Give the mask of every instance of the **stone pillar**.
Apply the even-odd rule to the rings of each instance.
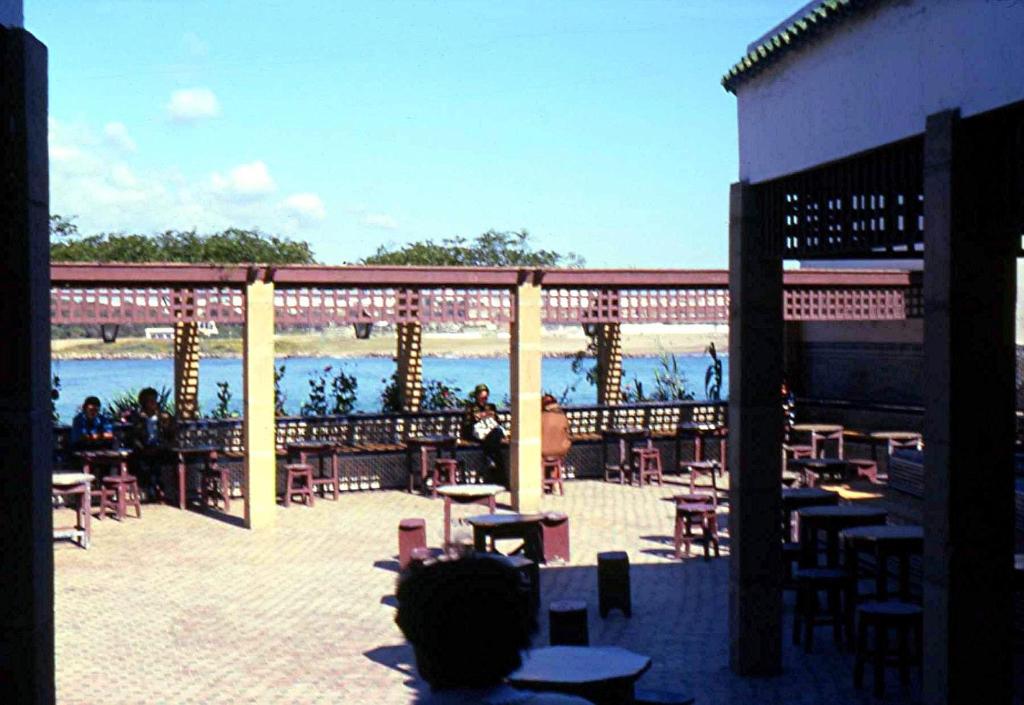
[[[245,526],[254,529],[273,526],[275,521],[276,501],[275,407],[274,388],[274,287],[272,282],[254,281],[247,285],[245,293],[245,324],[243,342],[244,426],[245,458]]]
[[[180,419],[195,419],[198,411],[199,362],[199,340],[198,323],[194,321],[178,321],[174,327],[174,380],[176,416]]]
[[[51,705],[55,700],[54,657],[52,513],[51,494],[52,454],[51,384],[50,369],[47,101],[47,48],[23,29],[0,26],[0,269],[0,291],[5,305],[0,306],[0,326],[4,332],[3,363],[0,368],[0,505],[4,514],[0,536],[0,677],[0,702]],[[0,6],[0,25],[19,24],[21,2]]]
[[[398,393],[401,410],[405,412],[419,412],[423,391],[422,382],[422,349],[421,345],[422,333],[422,326],[418,323],[398,323],[397,328],[397,349],[396,353]]]
[[[782,641],[781,468],[781,444],[783,424],[780,392],[783,370],[782,264],[780,251],[762,237],[755,188],[746,183],[735,183],[730,189],[729,264],[730,320],[729,428],[730,516],[730,659],[732,671],[745,676],[766,676],[781,672]]]
[[[619,323],[607,323],[599,325],[596,342],[597,346],[598,382],[598,404],[605,405],[618,405],[621,399],[622,356],[621,341],[621,327]]]
[[[930,705],[973,702],[1011,703],[1013,684],[1014,418],[1014,312],[1016,283],[1015,258],[1017,232],[1000,231],[992,225],[999,216],[985,199],[995,177],[982,156],[963,141],[957,110],[927,117],[924,155],[925,272],[925,351],[924,488],[924,701]]]
[[[513,295],[514,319],[512,329],[510,357],[511,365],[512,430],[510,455],[511,465],[511,489],[513,506],[517,512],[533,512],[539,509],[542,491],[541,446],[541,348],[542,314],[541,286],[529,280],[518,285]]]

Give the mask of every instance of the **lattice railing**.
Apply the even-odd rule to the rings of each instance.
[[[882,288],[834,289],[822,288],[788,289],[784,292],[784,319],[794,321],[889,320],[899,320],[923,317],[923,295],[920,285],[903,288]]]
[[[496,289],[469,290],[465,289],[384,289],[300,289],[279,291],[275,295],[276,320],[283,324],[317,326],[329,324],[379,323],[468,324],[483,322],[507,324],[512,318],[511,291]]]
[[[104,324],[108,323],[129,324],[169,324],[180,321],[213,321],[221,323],[242,323],[244,319],[244,304],[242,292],[236,289],[186,289],[131,287],[105,287],[101,288],[51,288],[51,323],[56,324]]]
[[[597,289],[545,289],[543,293],[543,319],[548,324],[612,323],[661,323],[728,322],[728,289],[714,288],[601,290]]]

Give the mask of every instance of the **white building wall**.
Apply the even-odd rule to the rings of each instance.
[[[959,106],[964,117],[1024,99],[1024,2],[1001,0],[893,0],[874,9],[845,19],[818,39],[812,39],[738,87],[740,179],[757,183],[923,132],[926,115]]]
[[[23,10],[23,0],[0,0],[0,25],[8,27],[22,27],[24,23]]]

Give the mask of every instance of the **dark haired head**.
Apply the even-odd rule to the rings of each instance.
[[[435,689],[458,688],[481,688],[497,685],[510,673],[521,665],[521,651],[529,647],[531,634],[536,630],[536,618],[529,606],[520,574],[502,557],[489,554],[475,554],[456,560],[435,562],[404,576],[399,581],[397,596],[399,605],[396,622],[415,650],[419,674]]]
[[[544,394],[542,397],[542,408],[557,403],[556,399],[553,395],[549,394]]]
[[[82,408],[92,406],[100,407],[101,405],[100,399],[96,396],[89,396],[85,398]]]
[[[138,394],[138,401],[141,405],[147,398],[151,398],[158,401],[159,395],[156,389],[151,387],[147,387],[142,389]]]

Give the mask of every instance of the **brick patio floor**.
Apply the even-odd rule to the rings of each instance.
[[[319,500],[314,508],[279,508],[277,528],[254,534],[240,528],[240,521],[146,504],[142,520],[94,522],[93,546],[88,552],[66,543],[55,544],[58,702],[67,704],[176,703],[409,703],[423,686],[412,665],[410,651],[393,621],[398,521],[406,517],[425,517],[431,546],[441,545],[442,503],[396,490],[346,494],[337,502]],[[661,500],[679,487],[637,489],[594,481],[568,482],[567,497],[545,497],[545,508],[567,511],[571,519],[572,563],[542,568],[543,603],[576,596],[589,602],[591,644],[623,646],[652,656],[653,667],[640,681],[641,687],[689,691],[702,703],[860,703],[874,700],[852,688],[852,656],[836,649],[828,629],[820,629],[812,656],[790,646],[791,608],[787,603],[785,675],[769,679],[742,679],[728,670],[728,538],[721,559],[677,561],[671,557],[672,505]],[[603,621],[596,613],[596,552],[619,549],[630,553],[635,614],[628,620],[616,611]],[[902,692],[890,672],[888,702],[915,702],[919,688],[916,672],[911,692]],[[476,513],[473,507],[455,507],[461,516]],[[546,630],[534,642],[547,644]]]

